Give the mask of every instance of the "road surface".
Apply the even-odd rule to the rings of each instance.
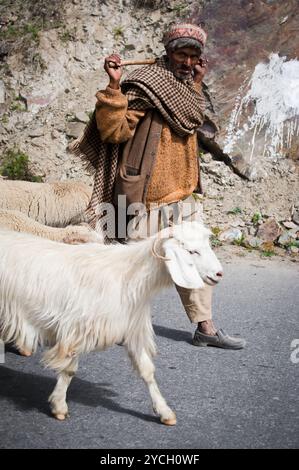
[[[291,448],[299,446],[299,395],[298,391],[299,355],[291,346],[294,340],[299,338],[299,274],[298,263],[285,263],[272,260],[235,259],[224,263],[225,275],[220,285],[215,288],[214,309],[215,322],[229,333],[245,337],[248,343],[243,351],[230,351],[212,348],[195,348],[191,343],[194,326],[189,323],[174,289],[165,292],[153,301],[153,321],[159,353],[155,360],[157,381],[170,406],[176,411],[178,421],[175,427],[164,427],[153,414],[146,387],[133,371],[123,347],[117,346],[101,353],[92,353],[82,358],[79,370],[70,387],[68,401],[71,418],[62,423],[50,417],[47,399],[55,384],[54,372],[43,369],[39,363],[40,353],[31,358],[25,358],[7,351],[4,362],[0,367],[0,448],[49,448],[142,449],[261,448]]]

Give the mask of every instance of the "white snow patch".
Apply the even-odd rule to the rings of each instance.
[[[256,66],[251,78],[247,77],[238,92],[234,109],[231,115],[227,131],[224,150],[227,153],[231,153],[240,139],[249,140],[246,135],[249,131],[251,136],[251,145],[250,162],[254,153],[256,137],[262,132],[264,133],[264,148],[263,155],[274,158],[284,155],[286,149],[291,146],[292,140],[299,135],[299,61],[295,59],[287,62],[286,57],[280,57],[277,53],[269,55],[269,64],[260,63]],[[239,124],[242,119],[243,125]]]

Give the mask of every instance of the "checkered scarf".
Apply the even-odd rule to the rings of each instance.
[[[122,84],[121,88],[123,92],[127,96],[129,103],[129,109],[145,109],[151,106],[156,108],[161,114],[170,127],[179,135],[184,136],[191,134],[203,123],[203,115],[205,108],[205,98],[195,90],[193,80],[178,80],[168,68],[168,61],[167,56],[162,56],[155,64],[138,69],[132,72]]]
[[[105,224],[112,221],[107,221],[107,217],[104,217],[103,208],[103,203],[112,203],[113,199],[113,191],[119,159],[119,144],[112,144],[102,142],[97,126],[96,119],[96,114],[94,110],[91,120],[87,125],[81,138],[70,145],[69,149],[86,163],[86,168],[90,173],[94,174],[94,184],[91,199],[86,210],[86,217],[89,224],[92,228],[100,232],[105,229]]]
[[[157,60],[156,64],[133,71],[121,85],[122,92],[127,96],[129,109],[146,110],[150,108],[157,108],[165,120],[176,133],[182,136],[186,136],[193,133],[202,123],[205,104],[204,96],[195,91],[192,81],[179,81],[167,67],[167,57],[164,56]],[[108,218],[103,216],[100,203],[111,203],[113,198],[113,192],[119,158],[119,144],[102,143],[98,130],[94,111],[92,118],[85,129],[83,136],[69,147],[73,152],[87,163],[88,170],[95,173],[94,186],[92,196],[86,214],[90,225],[98,230],[104,229]]]

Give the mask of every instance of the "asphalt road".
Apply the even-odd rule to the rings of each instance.
[[[178,420],[176,427],[164,427],[153,414],[146,387],[133,371],[123,347],[117,346],[101,353],[92,353],[82,358],[79,370],[70,387],[68,401],[71,418],[61,423],[50,417],[47,399],[55,384],[54,372],[43,369],[39,363],[40,353],[31,358],[24,358],[8,351],[5,356],[5,363],[0,365],[0,448],[51,448],[144,449],[259,448],[294,448],[299,446],[299,395],[298,390],[299,364],[291,361],[292,341],[299,338],[299,274],[298,263],[278,263],[274,261],[237,260],[224,265],[225,275],[221,284],[215,288],[214,317],[217,324],[231,334],[240,335],[248,340],[247,347],[241,351],[229,351],[212,348],[195,348],[191,343],[193,328],[185,315],[175,290],[165,292],[153,302],[153,319],[159,353],[155,360],[157,381],[164,396],[176,412]],[[293,356],[299,358],[299,353],[293,352]]]

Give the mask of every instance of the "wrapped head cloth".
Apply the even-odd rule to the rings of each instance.
[[[199,26],[189,23],[184,23],[180,24],[176,24],[171,27],[166,33],[164,33],[162,41],[166,49],[167,49],[170,43],[174,40],[178,39],[187,38],[192,39],[198,42],[202,48],[204,47],[207,39],[207,33]]]

